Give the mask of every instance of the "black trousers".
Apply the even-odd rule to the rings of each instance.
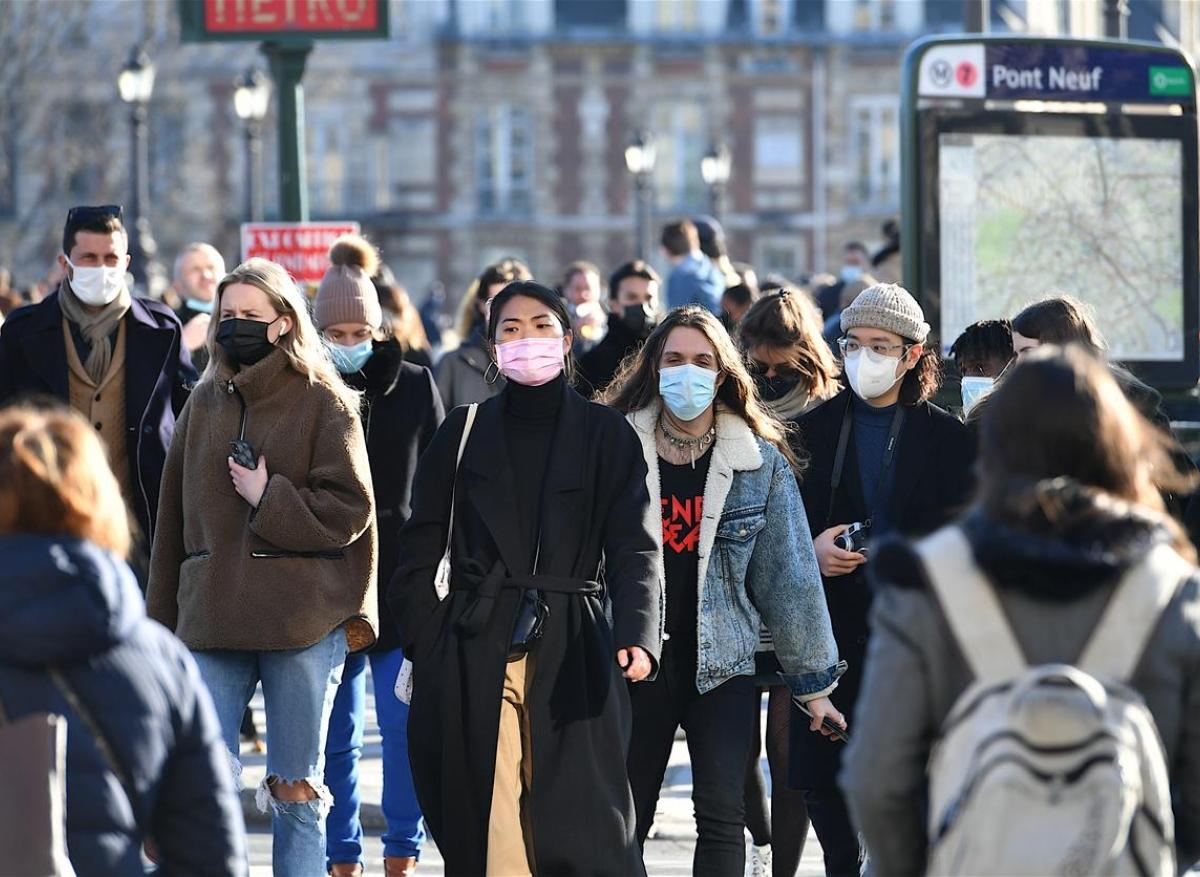
[[[806,788],[804,796],[809,818],[820,842],[824,856],[826,877],[858,877],[862,858],[858,835],[853,826],[844,797],[839,789],[834,787]]]
[[[632,738],[627,764],[635,807],[639,842],[643,844],[650,830],[677,727],[685,729],[692,770],[694,811],[698,829],[692,874],[702,877],[741,877],[745,867],[745,815],[743,791],[749,753],[753,743],[754,722],[759,702],[751,677],[736,677],[701,696],[695,686],[695,658],[685,646],[678,654],[670,640],[665,644],[660,669],[655,682],[630,684],[632,708]]]

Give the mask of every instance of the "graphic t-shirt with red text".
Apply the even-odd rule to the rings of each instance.
[[[659,459],[661,492],[660,503],[663,534],[663,555],[666,584],[666,631],[677,645],[691,646],[693,651],[696,639],[698,591],[698,554],[701,524],[703,518],[704,492],[712,451],[696,460],[694,469],[690,463],[676,466]]]

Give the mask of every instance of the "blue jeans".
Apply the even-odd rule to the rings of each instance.
[[[348,656],[331,717],[325,751],[325,782],[333,795],[334,803],[327,820],[327,850],[329,864],[364,863],[362,857],[363,830],[359,817],[360,798],[357,769],[363,743],[367,655]],[[382,807],[387,826],[383,839],[385,857],[418,857],[425,836],[410,767],[407,736],[408,706],[395,697],[394,686],[403,658],[402,650],[372,651],[369,656],[375,696],[375,706],[382,739],[383,786]]]
[[[332,799],[323,782],[325,736],[347,653],[345,632],[340,626],[310,648],[282,651],[203,650],[192,653],[211,694],[239,787],[241,767],[237,757],[241,718],[260,680],[263,686],[268,744],[266,777],[256,793],[259,810],[272,813],[273,839],[273,872],[280,877],[311,877],[325,873],[325,819]],[[318,796],[313,801],[285,802],[273,798],[269,786],[274,780],[287,783],[306,781]]]

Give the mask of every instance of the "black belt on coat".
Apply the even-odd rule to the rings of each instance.
[[[481,565],[474,561],[468,560],[455,567],[451,575],[450,590],[473,592],[473,597],[456,623],[456,628],[464,635],[475,636],[484,630],[490,618],[497,599],[502,590],[537,590],[545,592],[596,596],[603,592],[602,586],[597,582],[579,578],[542,574],[510,575],[503,561],[497,559],[490,571],[485,574]]]

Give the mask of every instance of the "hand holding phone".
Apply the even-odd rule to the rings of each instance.
[[[831,737],[836,740],[840,740],[848,743],[850,739],[847,731],[827,717],[823,717],[821,724],[822,729]],[[813,713],[806,703],[801,702],[793,697],[793,701],[802,712],[809,718],[813,718]]]
[[[231,451],[231,455],[236,463],[244,468],[252,470],[257,469],[257,456],[253,448],[250,443],[241,439],[230,441]]]

